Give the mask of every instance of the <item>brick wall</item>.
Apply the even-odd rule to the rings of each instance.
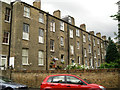
[[[11,76],[11,77],[15,82],[28,85],[29,87],[38,88],[40,87],[41,83],[46,76],[56,74],[73,74],[78,76],[82,78],[83,79],[87,79],[87,81],[91,81],[90,82],[105,86],[107,88],[120,88],[120,74],[119,76],[120,72],[120,69],[96,69],[94,70],[69,70],[71,71],[67,70],[59,70],[51,71],[53,70],[49,71],[37,71],[39,70],[35,71],[37,70],[27,71],[29,70],[25,71],[12,71]]]

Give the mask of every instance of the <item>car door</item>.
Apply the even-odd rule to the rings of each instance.
[[[65,83],[65,76],[54,76],[53,78],[52,76],[51,82],[50,80],[47,84],[47,87],[51,88],[52,90],[56,90],[57,88],[57,90],[60,89],[64,88],[64,87],[60,85],[64,83]],[[48,80],[49,80],[49,79],[48,78]]]
[[[73,89],[78,90],[87,89],[90,88],[86,85],[88,84],[86,84],[81,80],[80,79],[73,76],[66,76],[66,87],[70,89],[68,90],[75,90]],[[65,86],[64,85],[64,87],[65,87]]]

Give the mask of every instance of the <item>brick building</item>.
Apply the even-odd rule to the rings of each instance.
[[[105,61],[104,59],[106,51],[106,36],[101,36],[100,32],[95,35],[93,31],[87,32],[86,29],[86,25],[84,24],[80,25],[80,27],[75,26],[75,22],[74,18],[68,15],[63,18],[61,18],[61,14],[60,10],[53,11],[53,15],[41,10],[41,4],[40,0],[35,0],[37,1],[33,2],[33,6],[28,4],[27,3],[16,0],[16,1],[9,4],[2,2],[0,2],[1,9],[0,20],[3,22],[0,22],[1,27],[0,28],[0,64],[1,66],[5,65],[5,68],[12,65],[13,68],[17,70],[47,70],[55,68],[60,66],[65,67],[70,64],[75,63],[82,65],[88,66],[90,68],[95,68],[99,67],[101,63]],[[0,68],[3,69],[3,67]]]

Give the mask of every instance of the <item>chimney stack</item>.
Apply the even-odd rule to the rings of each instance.
[[[97,33],[96,34],[97,37],[101,38],[101,33],[99,32]]]
[[[39,9],[41,9],[41,0],[36,0],[33,2],[33,6]]]
[[[80,27],[82,29],[86,31],[86,25],[85,24],[81,24]]]
[[[105,40],[106,40],[106,36],[102,36],[102,39]]]
[[[89,33],[93,35],[94,35],[94,31],[90,31]]]
[[[57,10],[53,12],[53,15],[56,17],[61,18],[61,11],[59,10]]]

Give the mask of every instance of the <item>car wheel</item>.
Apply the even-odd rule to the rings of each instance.
[[[11,88],[6,88],[3,90],[14,90]]]

